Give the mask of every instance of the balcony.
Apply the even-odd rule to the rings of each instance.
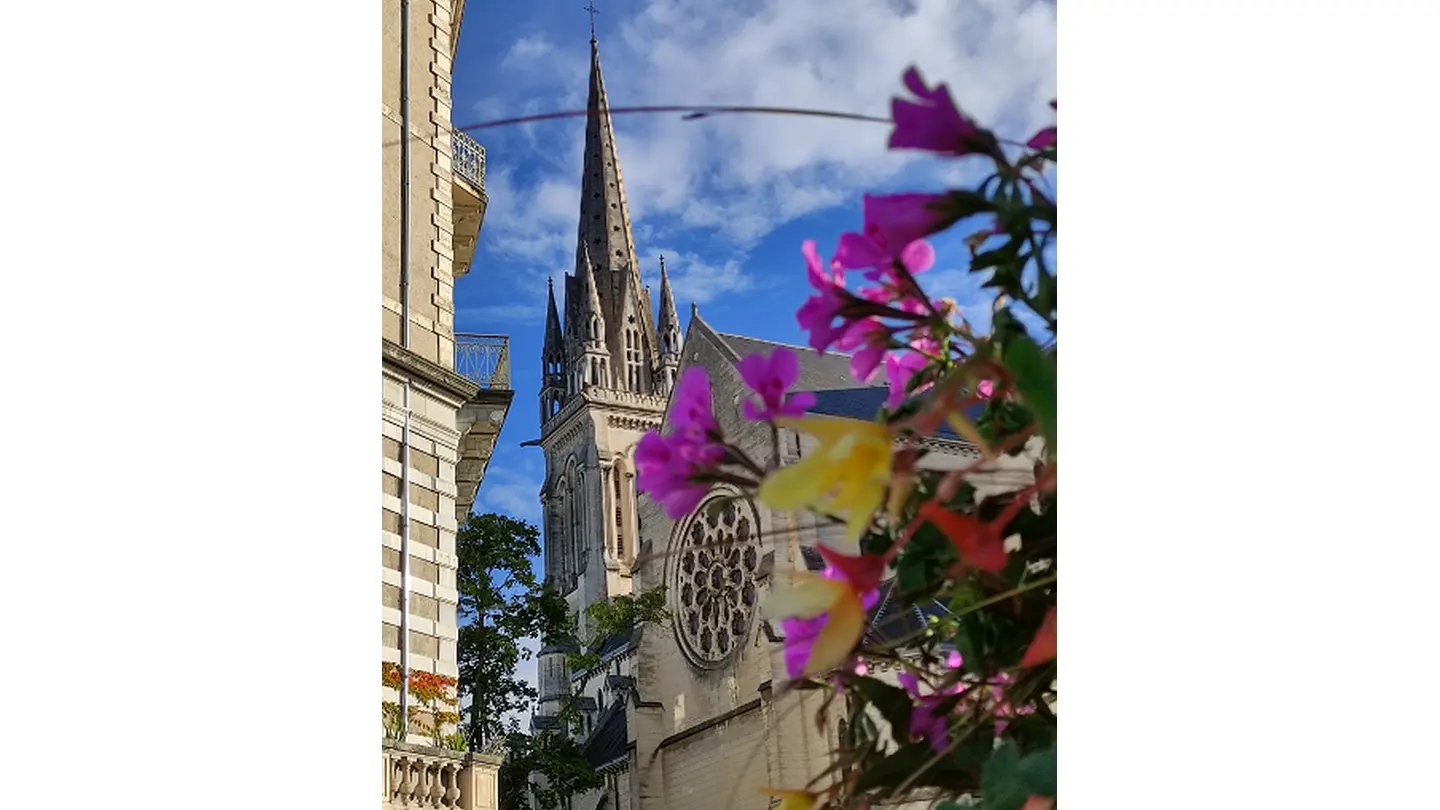
[[[453,810],[499,810],[498,771],[502,758],[493,754],[455,752],[426,746],[387,742],[383,745],[384,777],[384,808],[449,808]]]
[[[456,465],[456,521],[463,525],[467,520],[505,420],[513,395],[511,386],[509,344],[507,335],[456,333],[454,370],[458,374],[480,385],[482,389],[457,413],[457,428],[461,434],[459,458]]]
[[[457,279],[469,272],[488,202],[485,186],[486,149],[463,131],[454,130],[452,134],[452,188],[454,275]]]
[[[455,333],[455,359],[454,368],[457,373],[481,385],[483,389],[510,389],[510,372],[508,336],[488,334]]]

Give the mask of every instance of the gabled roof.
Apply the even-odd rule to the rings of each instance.
[[[585,744],[584,755],[592,767],[599,768],[626,756],[628,749],[628,720],[623,701],[617,701],[611,705],[601,717],[596,729]]]

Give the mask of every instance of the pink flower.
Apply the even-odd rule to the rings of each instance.
[[[951,218],[946,212],[947,194],[934,194],[907,193],[886,196],[864,195],[864,228],[867,233],[878,233],[885,243],[892,246],[903,247],[945,228]]]
[[[903,80],[906,88],[918,98],[917,102],[897,98],[892,99],[892,117],[895,124],[887,146],[892,149],[917,149],[957,156],[969,154],[994,154],[996,150],[992,136],[980,128],[956,108],[945,84],[939,84],[932,90],[926,86],[917,69],[912,66],[904,73]]]
[[[828,614],[822,614],[810,619],[787,618],[781,620],[780,625],[785,635],[784,642],[784,657],[787,673],[793,680],[802,676],[817,637],[826,624],[829,618]],[[861,597],[862,605],[866,611],[873,609],[879,598],[878,589],[868,589]],[[821,575],[829,579],[842,580],[847,579],[842,571],[832,566],[823,571]],[[857,664],[856,674],[865,674],[858,671],[863,664]]]
[[[703,368],[691,367],[684,372],[674,388],[672,402],[668,416],[670,423],[681,432],[694,434],[696,439],[706,436],[720,434],[713,413],[709,380]]]
[[[994,396],[994,385],[992,381],[987,379],[981,381],[977,386],[977,393],[982,400],[987,400]]]
[[[883,361],[889,345],[889,329],[879,320],[872,317],[855,321],[836,342],[837,349],[851,353],[851,373],[858,381],[867,382],[871,380]]]
[[[926,695],[921,692],[918,680],[910,671],[902,671],[896,676],[901,685],[914,700],[909,725],[911,739],[929,741],[933,749],[937,754],[945,751],[949,744],[948,715],[938,710],[948,698],[965,692],[965,684],[958,682],[935,694]],[[947,662],[953,669],[958,665],[951,663],[960,657],[953,652]]]
[[[1056,147],[1056,128],[1053,124],[1052,126],[1041,128],[1026,142],[1026,146],[1033,149],[1040,150]],[[1056,109],[1056,100],[1050,102],[1051,109]]]
[[[841,236],[834,261],[844,269],[873,268],[864,275],[872,281],[891,276],[893,267],[897,262],[913,275],[931,268],[935,260],[934,249],[926,240],[918,239],[905,243],[897,243],[875,224],[867,222],[863,233],[847,232]]]
[[[702,469],[695,447],[683,437],[664,437],[652,431],[645,434],[636,446],[635,455],[637,489],[648,494],[659,503],[667,516],[673,520],[680,520],[697,508],[709,488],[709,484],[693,482],[693,476]]]
[[[941,348],[940,344],[932,338],[924,337],[912,341],[911,347],[914,351],[904,351],[892,352],[885,356],[886,377],[890,389],[886,404],[887,408],[893,409],[903,402],[907,394],[907,388],[913,377],[925,369],[930,361],[922,352],[937,354]],[[912,393],[917,393],[931,387],[934,383],[927,383]]]
[[[768,357],[758,353],[749,355],[736,364],[743,381],[762,399],[759,406],[752,400],[748,399],[743,403],[742,410],[746,419],[752,421],[767,421],[782,416],[803,416],[806,410],[815,404],[816,396],[809,392],[798,392],[787,396],[786,391],[799,379],[799,366],[797,356],[788,349],[777,346]]]
[[[827,272],[817,253],[814,240],[806,240],[802,245],[802,252],[806,258],[808,281],[819,293],[806,300],[797,312],[797,322],[802,329],[810,333],[809,345],[821,354],[835,341],[841,331],[832,325],[845,304],[843,270],[832,263],[831,271]]]

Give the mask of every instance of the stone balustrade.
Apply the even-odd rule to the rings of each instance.
[[[498,770],[502,759],[495,755],[458,752],[418,745],[387,742],[383,746],[384,774],[384,808],[449,808],[455,810],[498,810]]]

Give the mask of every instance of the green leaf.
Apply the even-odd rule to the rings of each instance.
[[[857,794],[879,787],[897,787],[934,755],[929,743],[921,741],[904,746],[879,761],[870,764],[857,776],[853,789]]]
[[[892,736],[897,744],[903,746],[909,743],[909,720],[912,707],[910,696],[902,689],[868,677],[860,677],[853,681],[856,688],[867,702],[877,709],[890,725]]]
[[[1057,796],[1056,763],[1056,748],[1051,748],[1022,757],[1013,741],[1007,741],[994,751],[982,771],[981,788],[984,810],[1020,810],[1031,795],[1051,797]]]
[[[971,260],[970,271],[974,272],[993,267],[998,267],[1014,263],[1022,243],[1018,240],[1012,240],[994,249],[979,253]]]
[[[1013,376],[1016,386],[1026,403],[1034,413],[1045,440],[1047,452],[1053,457],[1056,449],[1057,388],[1055,352],[1045,355],[1035,342],[1027,336],[1018,336],[1005,345],[1002,357],[1003,363]]]

